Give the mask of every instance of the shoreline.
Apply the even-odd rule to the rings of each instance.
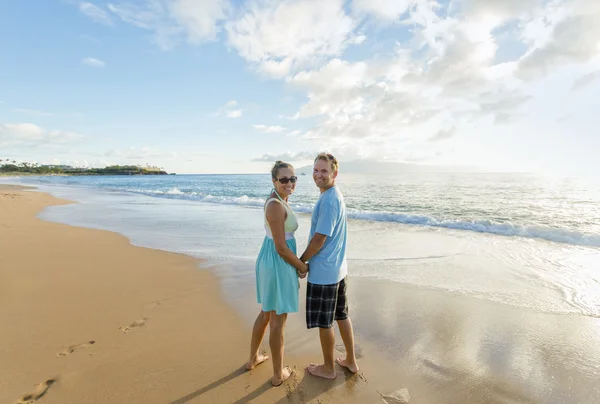
[[[41,220],[35,216],[46,207],[71,203],[43,193],[17,186],[0,185],[0,243],[5,251],[0,256],[1,295],[0,300],[0,357],[4,358],[0,372],[0,402],[17,402],[25,396],[43,393],[44,403],[204,403],[252,402],[259,403],[310,402],[312,398],[326,402],[364,402],[367,395],[372,402],[378,394],[358,377],[340,374],[334,383],[304,377],[303,366],[320,357],[318,352],[310,356],[286,355],[286,363],[296,368],[295,376],[281,388],[270,388],[272,369],[269,362],[249,372],[242,367],[247,359],[250,330],[236,312],[224,301],[216,275],[200,268],[196,259],[180,254],[133,246],[126,237],[107,231],[75,227]],[[268,334],[262,348],[268,348]]]

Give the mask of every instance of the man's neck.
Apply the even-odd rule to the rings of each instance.
[[[335,182],[332,182],[332,184],[325,188],[320,188],[320,193],[323,193],[332,188],[335,186]]]

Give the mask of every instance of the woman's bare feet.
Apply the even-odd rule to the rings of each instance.
[[[341,366],[348,369],[349,371],[353,373],[357,373],[359,370],[359,368],[356,362],[350,362],[346,360],[348,359],[336,358],[336,363]]]
[[[247,362],[245,366],[247,370],[251,370],[258,365],[269,359],[269,356],[262,354],[257,354],[256,356]]]
[[[286,380],[293,374],[293,370],[290,367],[286,366],[285,368],[284,366],[282,373],[282,377],[280,378],[273,376],[271,380],[272,385],[276,387],[280,386]]]
[[[336,378],[336,374],[335,369],[331,370],[326,369],[324,365],[319,365],[311,363],[306,369],[309,373],[315,376],[323,378],[332,380]]]

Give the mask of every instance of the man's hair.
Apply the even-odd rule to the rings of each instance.
[[[271,170],[272,178],[276,180],[279,170],[283,168],[289,168],[293,170],[294,168],[291,164],[278,160],[278,162],[277,160]]]
[[[329,161],[333,172],[335,172],[339,170],[339,165],[337,159],[331,154],[322,152],[317,155],[314,161],[316,163],[317,160]]]

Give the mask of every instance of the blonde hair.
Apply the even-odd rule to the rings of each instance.
[[[332,171],[335,172],[339,170],[339,164],[337,160],[332,154],[323,152],[317,155],[314,161],[315,163],[318,159],[319,160],[327,161],[331,163]]]
[[[275,179],[277,178],[277,175],[280,169],[284,168],[288,168],[293,170],[295,168],[290,164],[279,160],[275,162],[275,163],[271,170],[272,178]]]

